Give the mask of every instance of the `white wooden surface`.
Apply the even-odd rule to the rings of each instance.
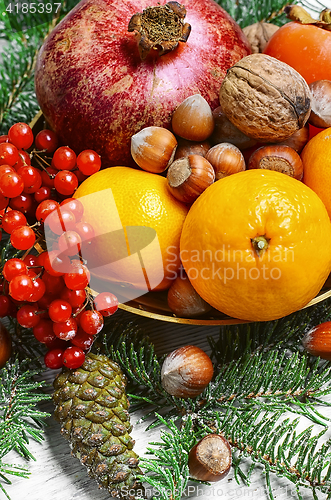
[[[31,441],[29,446],[37,461],[27,462],[14,453],[7,456],[6,461],[12,463],[27,464],[31,475],[29,479],[13,478],[13,484],[7,487],[12,500],[105,500],[110,498],[107,491],[100,490],[94,480],[89,478],[85,469],[78,460],[71,456],[68,443],[60,434],[60,426],[52,417],[48,419],[44,443],[40,444]],[[200,346],[208,352],[207,336],[218,336],[219,326],[201,327],[171,324],[148,319],[140,318],[125,312],[124,317],[128,319],[136,319],[155,343],[158,352],[168,352],[177,347],[190,343]],[[185,498],[204,500],[207,498],[234,499],[246,498],[263,500],[267,498],[261,468],[253,476],[253,484],[249,487],[236,483],[232,470],[225,479],[210,486],[205,486],[190,484]],[[145,432],[146,424],[137,423],[140,414],[132,414],[133,430],[132,435],[136,441],[135,450],[139,455],[143,455],[149,442],[157,440],[159,435],[159,430]],[[273,483],[276,500],[295,498],[293,486],[284,480],[274,479]],[[54,407],[50,401],[39,406],[44,410],[52,413]],[[303,496],[304,500],[308,500],[313,497],[308,490]],[[46,372],[45,377],[49,381],[52,377],[51,372]],[[309,424],[303,420],[302,428]],[[320,494],[321,499],[326,497]]]

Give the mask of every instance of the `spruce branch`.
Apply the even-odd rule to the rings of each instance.
[[[43,428],[45,419],[51,415],[37,408],[38,403],[50,399],[50,396],[41,392],[40,389],[45,386],[45,382],[37,382],[34,378],[37,373],[29,370],[17,361],[7,364],[0,372],[0,489],[5,492],[4,483],[11,484],[8,475],[15,475],[27,477],[29,473],[26,468],[4,463],[3,459],[9,452],[13,450],[26,459],[31,459],[35,460],[35,458],[29,450],[28,445],[31,438],[40,443],[43,441]],[[5,495],[9,498],[8,494]]]

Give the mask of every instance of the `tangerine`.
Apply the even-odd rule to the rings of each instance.
[[[331,219],[331,128],[327,128],[316,135],[308,142],[301,153],[301,157],[303,164],[304,173],[303,178],[303,182],[313,190],[321,199],[325,205]]]
[[[166,178],[155,174],[127,167],[118,166],[102,170],[84,180],[75,193],[75,198],[80,198],[84,207],[83,220],[92,225],[95,235],[92,242],[83,243],[82,250],[92,277],[120,284],[130,289],[151,290],[162,290],[168,288],[175,277],[180,266],[179,245],[181,230],[189,208],[174,198],[168,191]],[[137,293],[130,298],[138,298]],[[113,288],[114,293],[118,295],[117,291]]]
[[[273,320],[287,315],[305,306],[321,289],[331,269],[331,224],[325,207],[317,195],[301,182],[281,173],[267,170],[248,170],[222,179],[207,188],[191,207],[184,223],[180,245],[182,263],[191,282],[200,296],[213,307],[228,315],[242,320],[257,321]]]

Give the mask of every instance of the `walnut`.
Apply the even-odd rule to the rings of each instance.
[[[229,69],[220,89],[220,101],[223,111],[231,122],[246,135],[262,142],[280,142],[291,136],[294,132],[303,127],[308,119],[311,108],[311,94],[307,83],[299,73],[288,65],[270,56],[260,53],[246,56]]]
[[[251,46],[252,53],[262,53],[272,35],[280,28],[272,23],[262,22],[258,22],[243,28],[243,31],[247,38]]]

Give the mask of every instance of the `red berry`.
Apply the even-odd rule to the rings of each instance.
[[[10,310],[11,302],[9,297],[5,295],[0,295],[0,317],[2,318],[8,315]]]
[[[59,338],[63,340],[70,340],[76,335],[78,327],[76,322],[74,318],[70,317],[67,321],[63,322],[55,323],[53,323],[53,331],[55,335]]]
[[[78,155],[77,160],[77,166],[80,171],[85,175],[92,175],[100,170],[101,166],[101,159],[99,155],[95,151],[91,150],[84,150]]]
[[[71,198],[67,198],[61,202],[60,205],[61,207],[65,207],[66,210],[68,210],[74,214],[76,222],[80,221],[83,215],[84,211],[84,207],[81,201],[77,199]]]
[[[48,187],[53,188],[54,186],[54,182],[55,176],[58,172],[58,170],[52,167],[46,167],[46,169],[41,172],[42,182],[43,185]]]
[[[97,311],[98,311],[104,316],[110,316],[114,314],[117,310],[118,308],[118,300],[116,296],[109,292],[102,292],[96,296],[94,300],[94,304]]]
[[[11,126],[8,133],[8,137],[10,142],[20,149],[28,149],[33,143],[34,138],[32,130],[28,124],[20,122]]]
[[[84,363],[85,359],[85,354],[83,350],[78,347],[74,346],[70,346],[64,351],[63,356],[63,363],[67,368],[72,369],[76,369],[80,367]]]
[[[11,281],[15,276],[22,275],[26,275],[28,271],[27,269],[27,265],[20,259],[16,258],[12,258],[12,259],[7,260],[4,265],[3,270],[2,272],[4,277],[7,281]]]
[[[77,333],[73,339],[71,340],[71,344],[75,346],[80,348],[85,351],[90,349],[95,339],[96,338],[92,335],[87,334],[81,327],[79,327]]]
[[[52,166],[59,170],[65,170],[69,171],[75,168],[76,164],[76,155],[74,151],[70,148],[66,146],[62,146],[55,150],[52,160]]]
[[[88,284],[90,280],[90,275],[89,271],[86,266],[77,260],[73,260],[71,264],[71,272],[64,274],[64,280],[67,287],[72,290],[81,290],[85,288]]]
[[[24,193],[34,193],[41,187],[42,183],[42,178],[40,173],[37,169],[30,165],[26,165],[18,168],[17,172],[23,180],[24,184]]]
[[[44,283],[41,278],[37,278],[33,279],[33,291],[31,296],[29,300],[31,302],[37,302],[41,300],[41,299],[44,295],[46,291],[46,287]]]
[[[71,317],[72,311],[72,307],[69,303],[64,300],[60,299],[56,299],[51,302],[51,303],[49,307],[48,312],[50,318],[54,323],[58,323],[65,322]]]
[[[33,292],[33,282],[31,277],[27,275],[18,275],[13,278],[9,283],[9,295],[14,299],[20,301],[29,301],[30,298]]]
[[[57,191],[61,194],[67,196],[72,195],[78,186],[78,180],[75,174],[67,170],[60,170],[56,175],[54,181],[54,186]],[[5,193],[2,194],[6,195]]]
[[[15,164],[15,168],[16,170],[22,166],[31,165],[31,160],[29,154],[25,151],[21,149],[22,150],[18,150],[19,158],[18,162]]]
[[[62,299],[67,301],[74,308],[79,308],[85,302],[86,298],[86,294],[85,290],[71,290],[66,287],[62,290],[60,297]]]
[[[36,238],[33,229],[27,226],[21,226],[16,228],[15,228],[11,234],[10,240],[13,247],[20,250],[26,250],[33,247]]]
[[[8,135],[0,135],[0,143],[7,142],[9,142]]]
[[[58,244],[60,252],[65,255],[72,256],[79,254],[81,247],[82,240],[78,233],[74,231],[67,231],[62,233],[58,240]]]
[[[97,311],[93,310],[87,310],[82,313],[80,317],[80,325],[83,330],[87,333],[91,335],[96,335],[102,330],[104,323],[103,317],[101,313]]]
[[[58,138],[55,132],[52,131],[47,129],[44,129],[37,134],[35,138],[35,145],[38,150],[45,150],[46,153],[52,153],[57,149],[58,145]]]
[[[79,235],[80,236],[82,241],[86,244],[90,242],[94,238],[95,234],[94,230],[91,224],[84,222],[78,222],[75,226],[75,230]]]
[[[2,226],[3,230],[9,234],[11,234],[16,227],[24,226],[27,224],[27,220],[25,216],[22,212],[15,210],[10,210],[3,216],[2,221]]]
[[[16,171],[14,167],[4,164],[5,165],[0,165],[0,176],[5,173],[11,172],[15,172]]]
[[[4,196],[0,193],[0,210],[1,210],[5,209],[8,205],[9,201],[9,198]]]
[[[46,200],[50,199],[52,195],[51,192],[51,188],[50,188],[46,186],[41,186],[40,188],[35,191],[34,196],[35,201],[39,204],[43,201]]]
[[[51,320],[47,319],[41,319],[37,325],[33,328],[33,333],[35,337],[39,342],[44,343],[49,343],[55,340],[56,336],[54,335],[53,328],[53,323]]]
[[[64,275],[67,272],[71,270],[71,263],[68,256],[60,254],[59,251],[53,250],[49,252],[48,251],[43,260],[43,265],[46,271],[51,275],[56,277]]]
[[[0,190],[2,195],[9,198],[13,198],[18,196],[22,193],[24,188],[24,184],[23,180],[20,175],[15,172],[5,172],[0,177]]]
[[[29,267],[36,266],[37,264],[37,256],[35,255],[29,254],[24,257],[23,262]],[[40,270],[39,268],[38,273]]]
[[[61,349],[52,349],[47,352],[44,357],[44,362],[47,368],[52,369],[58,369],[62,367],[63,365],[63,352],[65,352]]]
[[[36,305],[24,305],[18,310],[17,315],[17,320],[19,324],[25,328],[32,328],[36,326],[40,321],[40,316],[36,314],[38,310],[38,306]]]
[[[18,150],[16,146],[8,142],[2,142],[4,143],[0,143],[0,165],[4,165],[4,164],[8,165],[13,166],[19,161],[19,155]]]
[[[64,208],[58,209],[58,208],[52,212],[47,218],[45,222],[46,227],[48,227],[54,234],[61,235],[64,231],[73,230],[75,226],[75,218],[74,214],[70,211]]]
[[[51,294],[54,296],[58,296],[61,293],[65,286],[62,276],[57,276],[51,275],[46,269],[42,276],[42,280],[44,283],[46,287],[46,293]]]
[[[18,196],[13,198],[10,198],[9,202],[9,206],[14,210],[17,210],[25,214],[29,214],[33,211],[34,205],[33,199],[31,195],[23,192]]]
[[[54,211],[60,207],[59,203],[54,200],[50,199],[41,202],[38,206],[36,210],[36,219],[41,222],[44,222],[47,216],[51,214]]]

